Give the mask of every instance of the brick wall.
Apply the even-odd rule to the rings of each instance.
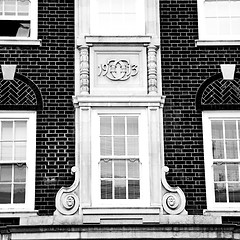
[[[74,164],[74,110],[71,99],[74,94],[74,1],[60,0],[39,0],[39,6],[38,31],[39,37],[42,41],[42,46],[0,46],[0,64],[17,64],[17,72],[24,75],[33,81],[40,89],[44,103],[43,110],[39,111],[37,117],[37,136],[36,183],[36,209],[39,210],[39,214],[47,215],[52,214],[55,209],[55,195],[61,186],[70,186],[74,177],[70,174],[71,168]]]
[[[164,109],[164,133],[165,157],[166,165],[170,167],[170,172],[168,176],[169,183],[173,186],[180,186],[186,194],[187,202],[187,209],[190,214],[202,214],[202,210],[206,208],[206,199],[204,169],[203,146],[201,116],[201,112],[195,110],[195,101],[196,93],[201,83],[208,78],[216,73],[220,72],[220,64],[227,63],[231,63],[238,64],[240,57],[239,46],[195,47],[195,42],[198,38],[197,5],[197,0],[160,0],[161,24],[161,41],[162,63],[162,75],[163,93],[166,97],[166,103]],[[239,69],[239,64],[236,68]]]

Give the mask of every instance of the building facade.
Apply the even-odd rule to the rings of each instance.
[[[1,47],[0,106],[0,225],[1,239],[200,239],[239,239],[240,176],[239,172],[240,146],[239,86],[240,6],[240,0],[77,0],[73,1],[15,0],[1,0],[0,5],[0,43]]]

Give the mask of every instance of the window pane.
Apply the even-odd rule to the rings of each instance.
[[[100,135],[111,135],[111,117],[100,117]]]
[[[124,10],[125,14],[127,12],[133,13],[136,13],[136,0],[123,0],[124,6]]]
[[[232,27],[232,34],[234,34],[239,35],[240,33],[240,26],[239,28],[240,24],[240,17],[236,18],[232,18],[231,20],[232,24],[231,23]]]
[[[12,180],[12,165],[1,165],[0,168],[0,182],[11,182]]]
[[[128,155],[138,155],[139,153],[139,146],[138,137],[127,137],[127,147]]]
[[[227,180],[230,181],[239,181],[239,164],[227,164]]]
[[[225,121],[225,137],[229,139],[236,139],[237,135],[236,134],[236,121]]]
[[[123,0],[116,0],[118,1],[114,0],[111,0],[112,5],[111,3],[111,9],[113,14],[116,13],[121,13],[123,10]]]
[[[1,134],[2,134],[1,138],[4,142],[5,141],[13,140],[13,122],[11,121],[2,121],[2,125]]]
[[[110,137],[100,137],[100,154],[103,156],[112,155],[112,138]]]
[[[16,15],[16,0],[7,0],[7,1],[5,0],[4,3],[5,9],[4,9],[5,11],[5,15]]]
[[[222,121],[213,121],[211,122],[212,134],[212,138],[215,139],[223,139],[223,126]]]
[[[126,180],[115,180],[115,199],[126,199]]]
[[[25,121],[17,121],[19,122],[15,122],[15,140],[26,140],[27,138],[27,122]]]
[[[124,160],[117,160],[115,161],[114,162],[114,177],[117,178],[126,178],[126,161]]]
[[[112,196],[112,181],[110,180],[101,180],[101,199],[110,199],[114,198]]]
[[[127,135],[138,135],[138,117],[127,117]]]
[[[1,160],[8,161],[14,160],[13,159],[13,143],[11,142],[2,142],[1,145]]]
[[[114,155],[117,156],[121,155],[125,155],[125,137],[114,137]]]
[[[0,204],[12,203],[11,202],[11,184],[0,184]]]
[[[29,0],[18,0],[18,2],[17,11],[19,16],[28,16],[29,14],[29,2],[30,4]]]
[[[16,142],[15,145],[15,160],[17,161],[21,161],[26,160],[26,142]]]
[[[25,182],[26,180],[26,165],[22,164],[24,165],[14,165],[14,182]]]
[[[114,135],[125,135],[125,117],[115,117],[113,118],[114,120]]]
[[[226,158],[229,159],[236,159],[238,158],[238,154],[237,141],[226,141]]]
[[[225,18],[220,18],[218,19],[220,28],[219,27],[219,32],[221,35],[225,35],[230,34],[231,25],[230,22],[231,19],[227,17],[223,17]]]
[[[224,159],[224,142],[219,140],[220,141],[215,140],[213,141],[212,142],[212,146],[213,158],[216,159]]]
[[[101,178],[112,178],[112,161],[101,161]]]
[[[214,184],[215,188],[215,202],[227,202],[226,188],[226,184],[224,183],[216,183]]]
[[[3,0],[0,0],[0,16],[3,15]]]
[[[214,177],[214,181],[224,181],[226,180],[225,173],[225,164],[215,164],[213,165]]]
[[[240,184],[238,183],[230,183],[232,184],[228,184],[229,200],[229,202],[240,202]]]
[[[231,8],[231,16],[234,17],[239,17],[240,15],[240,10],[239,12],[240,6],[240,1],[231,1],[231,6],[230,4]]]
[[[140,197],[140,181],[138,180],[129,180],[128,183],[128,198],[131,199],[139,199]]]
[[[137,178],[141,177],[139,175],[139,162],[138,160],[134,161],[129,160],[128,163],[128,178]]]
[[[25,184],[14,184],[14,188],[13,203],[25,203]]]

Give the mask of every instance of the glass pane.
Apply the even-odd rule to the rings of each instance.
[[[11,202],[11,184],[0,184],[0,204],[12,203]]]
[[[114,135],[125,135],[125,117],[115,117],[113,118],[114,120]]]
[[[100,137],[100,155],[104,156],[111,155],[112,155],[112,138],[110,137]]]
[[[8,161],[14,160],[13,159],[13,143],[11,142],[2,142],[1,145],[1,160]]]
[[[19,16],[28,16],[29,14],[29,2],[30,4],[29,0],[18,0],[18,2],[17,11]]]
[[[26,165],[24,164],[20,165],[14,165],[14,182],[25,182],[26,180]]]
[[[240,34],[240,26],[239,28],[240,24],[240,17],[236,18],[232,18],[231,20],[232,30],[232,34],[237,34],[235,35]]]
[[[123,12],[123,0],[119,0],[115,1],[117,0],[112,0],[111,3],[112,3],[111,6],[111,12],[114,13],[119,13]]]
[[[131,155],[139,155],[139,146],[138,137],[128,137],[127,140],[127,147],[128,151],[127,149],[128,153],[126,154]]]
[[[11,121],[2,121],[2,125],[1,134],[2,134],[1,138],[4,142],[5,141],[13,140],[13,122]]]
[[[238,154],[237,141],[226,141],[226,158],[229,159],[236,159],[238,158]]]
[[[5,15],[16,15],[16,0],[8,0],[3,2],[5,3],[4,5]]]
[[[128,163],[128,178],[138,178],[140,177],[139,172],[139,162],[138,160],[134,161],[129,160]]]
[[[17,121],[19,122],[15,122],[15,140],[26,140],[27,138],[27,122],[25,121]]]
[[[127,12],[136,13],[136,0],[125,0],[123,1],[124,3],[124,10],[125,14]]]
[[[127,117],[127,135],[138,135],[138,117]]]
[[[118,160],[114,161],[114,178],[126,178],[126,161],[124,160]]]
[[[110,0],[101,0],[97,1],[98,3],[98,11],[101,12],[110,12],[110,8],[111,4],[110,6]]]
[[[119,155],[125,155],[125,137],[114,137],[114,155],[118,156]]]
[[[140,197],[140,181],[138,180],[129,180],[128,183],[128,198],[131,199],[139,199]]]
[[[15,145],[15,160],[18,161],[22,161],[26,160],[26,142],[16,142]]]
[[[226,180],[225,173],[225,164],[215,164],[213,165],[214,177],[214,181],[224,181]]]
[[[230,34],[231,24],[231,19],[227,17],[222,17],[224,18],[220,18],[218,19],[220,28],[219,27],[219,32],[221,35],[225,35]]]
[[[14,188],[13,203],[25,203],[25,184],[14,184]]]
[[[215,202],[227,202],[226,188],[226,184],[224,183],[216,183],[214,184],[215,190]]]
[[[3,0],[0,0],[0,16],[3,15]]]
[[[238,183],[230,183],[232,184],[228,184],[229,200],[229,202],[240,202],[240,184]]]
[[[230,181],[239,181],[239,164],[227,164],[227,180]]]
[[[224,142],[220,140],[214,140],[213,142],[212,140],[212,144],[213,158],[216,159],[224,159]]]
[[[12,165],[1,165],[0,168],[0,182],[12,182]]]
[[[100,117],[100,135],[111,135],[111,117]]]
[[[115,180],[115,199],[126,199],[126,180]]]
[[[204,7],[204,12],[206,17],[217,17],[217,10],[216,3],[214,2],[205,2]]]
[[[101,180],[101,199],[110,199],[114,198],[112,196],[112,181],[110,180]]]
[[[222,1],[218,1],[217,4],[218,10],[217,8],[218,14],[218,16],[230,16],[230,7],[229,0],[220,0]]]
[[[101,161],[101,178],[112,178],[112,161]]]
[[[223,126],[222,121],[213,121],[211,122],[212,134],[212,139],[223,139]]]
[[[240,1],[231,1],[230,7],[231,5],[230,9],[231,7],[231,16],[234,17],[239,17],[240,15],[240,10],[239,12],[240,6]]]
[[[206,34],[210,36],[217,35],[218,33],[219,26],[218,19],[216,18],[207,18],[206,21],[206,25],[205,23],[206,29]]]
[[[231,139],[235,139],[237,138],[236,129],[236,121],[225,121],[225,138]]]

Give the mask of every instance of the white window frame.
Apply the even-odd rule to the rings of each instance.
[[[136,0],[137,4],[136,6],[136,10],[137,26],[135,26],[130,28],[122,29],[124,30],[117,32],[119,31],[113,32],[108,30],[108,26],[105,26],[101,27],[96,20],[97,18],[96,16],[98,15],[97,2],[99,0],[90,0],[90,34],[93,35],[118,36],[117,35],[123,36],[130,35],[145,35],[145,0]],[[128,26],[132,25],[131,24],[130,22],[127,26]],[[111,20],[109,23],[111,26]],[[117,30],[117,26],[115,26],[116,28]]]
[[[223,35],[219,34],[215,35],[210,35],[206,33],[206,25],[204,7],[204,3],[207,1],[213,1],[211,0],[197,0],[198,6],[198,22],[199,38],[200,42],[202,40],[211,41],[225,41],[240,40],[240,34],[235,35],[231,34]],[[222,44],[226,44],[227,43],[223,42]],[[216,45],[220,45],[220,42],[219,44]],[[202,43],[198,44],[200,45]],[[230,42],[229,44],[231,44]]]
[[[26,162],[26,180],[25,203],[5,204],[0,204],[0,211],[34,211],[35,195],[35,182],[36,148],[36,111],[0,111],[0,120],[23,120],[27,121],[27,139]],[[14,163],[11,161],[4,161],[4,163]]]
[[[95,207],[133,207],[145,207],[150,205],[150,201],[149,170],[148,142],[147,138],[148,140],[147,110],[142,108],[126,109],[112,109],[102,108],[100,109],[94,109],[92,112],[92,127],[91,132],[92,138],[92,148],[91,152],[92,162],[92,182],[91,186],[92,190],[92,206]],[[105,115],[139,115],[139,149],[140,171],[140,199],[101,199],[100,195],[100,143],[99,139],[100,129],[100,116]]]
[[[233,203],[215,202],[214,183],[213,164],[212,143],[211,120],[240,120],[240,111],[202,111],[203,131],[204,152],[205,172],[206,188],[207,206],[207,210],[214,211],[239,211],[240,207],[240,202],[238,203]],[[237,161],[235,161],[240,163],[240,155]]]
[[[1,36],[0,39],[0,44],[2,45],[9,44],[9,43],[14,45],[15,44],[24,45],[24,41],[29,45],[40,45],[40,43],[41,42],[37,41],[38,35],[38,0],[31,0],[30,3],[30,10],[29,8],[30,15],[28,16],[0,16],[0,20],[29,20],[30,22],[30,35],[29,37],[9,36]]]

